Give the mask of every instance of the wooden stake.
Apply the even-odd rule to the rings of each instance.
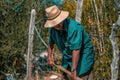
[[[30,76],[31,74],[30,75],[31,71],[30,73],[31,69],[31,65],[30,67],[31,63],[32,56],[33,48],[33,38],[34,32],[35,18],[35,13],[36,15],[35,9],[32,9],[31,11],[31,15],[29,29],[29,35],[28,44],[28,48],[27,61],[27,78],[26,76],[27,80],[31,80]]]

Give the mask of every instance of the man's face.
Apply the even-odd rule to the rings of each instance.
[[[63,22],[60,23],[53,27],[56,28],[54,29],[61,31],[63,26]]]

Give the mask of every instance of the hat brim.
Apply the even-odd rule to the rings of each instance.
[[[52,20],[47,20],[44,26],[44,27],[48,28],[56,26],[58,24],[68,17],[69,13],[70,12],[65,11],[61,11],[60,15],[54,19]]]

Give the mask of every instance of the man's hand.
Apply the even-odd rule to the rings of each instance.
[[[48,47],[48,56],[47,60],[49,65],[54,65],[54,59],[52,55],[53,48],[53,44],[49,44]]]
[[[48,57],[48,64],[50,65],[54,65],[54,58],[50,57]]]
[[[72,53],[72,69],[76,69],[74,70],[72,71],[71,69],[71,76],[73,80],[77,80],[77,75],[76,70],[77,67],[80,54],[80,50],[73,50]]]
[[[71,76],[72,80],[77,80],[77,77],[76,70],[72,72],[71,71]]]

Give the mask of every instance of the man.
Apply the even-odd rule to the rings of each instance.
[[[67,69],[70,70],[71,70],[71,76],[72,80],[76,80],[77,75],[78,76],[84,80],[93,80],[92,72],[94,63],[94,53],[93,49],[92,42],[89,36],[81,24],[71,19],[69,19],[67,18],[69,14],[67,11],[63,11],[58,9],[56,5],[46,8],[47,20],[44,26],[47,28],[50,28],[49,42],[48,49],[48,62],[51,66],[52,65],[54,64],[54,60],[52,56],[52,51],[54,46],[52,45],[56,44],[63,55],[62,60],[62,66]]]

